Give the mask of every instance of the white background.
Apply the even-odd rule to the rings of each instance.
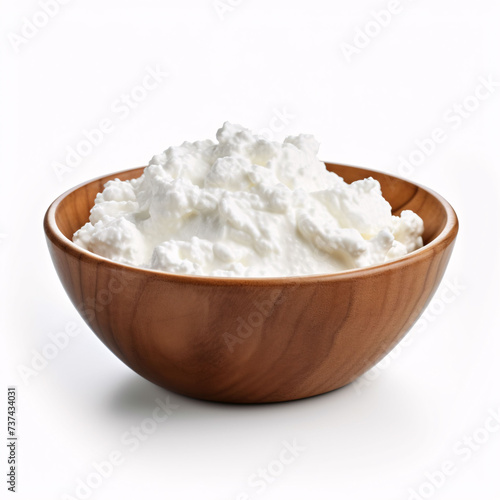
[[[0,229],[2,378],[0,436],[6,435],[6,386],[18,385],[19,466],[17,499],[75,499],[78,479],[86,480],[94,469],[91,463],[104,461],[116,449],[123,459],[91,494],[90,499],[243,499],[337,499],[403,500],[413,498],[497,500],[500,496],[500,432],[489,416],[500,409],[499,269],[498,258],[500,86],[480,90],[481,102],[472,98],[482,78],[500,82],[499,2],[492,0],[401,0],[399,10],[382,28],[373,21],[375,13],[389,7],[386,0],[355,1],[222,0],[217,11],[212,0],[171,1],[149,0],[72,0],[40,28],[26,27],[29,20],[45,23],[38,1],[3,2],[0,15],[1,38],[0,121],[1,208]],[[399,173],[444,195],[457,210],[461,226],[451,265],[430,309],[409,334],[408,341],[359,382],[320,397],[291,403],[257,406],[239,406],[205,403],[170,393],[170,402],[180,406],[134,450],[122,441],[124,434],[144,423],[167,392],[140,378],[115,358],[83,323],[61,287],[47,252],[42,227],[43,214],[51,201],[68,188],[99,175],[146,164],[151,156],[185,140],[211,138],[226,119],[259,130],[266,129],[276,140],[298,132],[313,133],[321,142],[321,159]],[[54,165],[66,163],[67,147],[76,147],[103,118],[111,121],[114,129],[63,175]],[[29,377],[19,374],[52,342],[50,336],[71,327],[74,322],[81,331],[44,366],[39,364]],[[401,157],[406,158],[438,127],[444,130],[445,139],[425,154],[413,153],[418,165],[401,167]],[[158,67],[170,75],[146,93],[136,90],[149,69]],[[285,440],[305,448],[281,471],[277,461]],[[279,473],[263,491],[248,482],[270,463]],[[344,44],[363,44],[364,30],[371,31],[366,45],[347,58]],[[132,92],[140,101],[124,109],[119,99]],[[444,478],[439,472],[446,461],[453,462],[453,473]],[[469,109],[459,120],[453,107],[465,101]],[[0,471],[7,472],[6,447],[1,444]],[[9,497],[3,478],[0,497]],[[426,485],[428,473],[439,486]],[[289,117],[277,122],[277,112]]]

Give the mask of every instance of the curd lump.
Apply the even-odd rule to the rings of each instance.
[[[319,144],[312,135],[289,136],[281,143],[267,140],[238,125],[226,122],[216,135],[217,144],[210,140],[183,143],[153,157],[141,177],[129,181],[111,180],[97,196],[90,215],[90,221],[74,234],[73,241],[82,248],[120,263],[178,274],[230,277],[273,277],[324,274],[380,264],[400,257],[422,246],[423,220],[411,210],[403,211],[399,217],[391,215],[391,207],[381,194],[379,182],[370,178],[347,184],[341,177],[329,171],[317,157]]]

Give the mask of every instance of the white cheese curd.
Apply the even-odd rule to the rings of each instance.
[[[286,138],[282,143],[269,141],[240,126],[226,122],[217,133],[217,144],[209,140],[181,144],[153,157],[141,177],[130,181],[110,180],[97,196],[88,223],[74,234],[73,241],[82,248],[121,263],[178,274],[235,277],[269,277],[323,274],[380,264],[402,256],[422,246],[423,220],[412,211],[403,211],[400,217],[392,216],[390,204],[383,198],[378,181],[369,178],[348,184],[335,173],[329,172],[317,156],[319,145],[313,136],[304,134]]]

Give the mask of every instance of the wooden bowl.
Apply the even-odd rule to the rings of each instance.
[[[110,179],[131,179],[141,175],[143,168],[125,171],[93,180],[69,190],[53,202],[45,215],[44,226],[49,250],[58,275],[68,295],[85,321],[106,346],[131,368],[147,379],[170,390],[193,397],[214,401],[246,403],[287,401],[321,394],[346,385],[372,367],[397,344],[420,316],[438,286],[449,260],[458,228],[457,216],[451,206],[438,194],[402,179],[375,171],[336,164],[327,164],[328,169],[336,172],[348,182],[371,176],[380,181],[384,195],[398,215],[404,209],[412,209],[425,221],[424,247],[393,262],[366,268],[325,275],[273,278],[226,278],[177,275],[119,264],[82,249],[71,241],[73,233],[87,222],[96,195]]]

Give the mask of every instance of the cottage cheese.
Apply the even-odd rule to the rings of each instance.
[[[400,217],[393,216],[388,202],[383,198],[378,181],[369,178],[348,184],[335,173],[328,172],[317,156],[319,144],[310,134],[287,137],[282,143],[269,141],[238,125],[226,123],[217,132],[217,144],[209,140],[181,144],[153,157],[142,176],[130,181],[110,180],[97,196],[88,223],[74,234],[73,241],[84,249],[121,263],[179,274],[236,277],[285,276],[323,274],[380,264],[402,256],[422,246],[423,221],[412,211],[403,211]]]

